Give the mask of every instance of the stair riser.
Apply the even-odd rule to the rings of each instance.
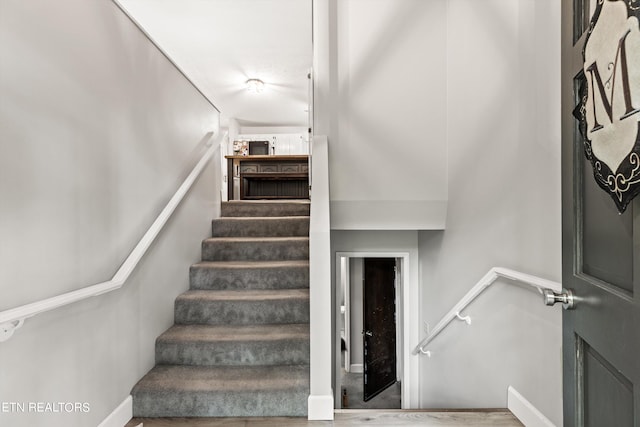
[[[218,301],[184,300],[177,298],[175,305],[175,324],[209,324],[213,325],[232,324],[242,325],[257,324],[276,324],[309,323],[309,299],[301,299],[272,300],[256,301]]]
[[[310,216],[310,205],[307,203],[266,203],[252,202],[248,203],[238,202],[227,202],[221,204],[221,217],[271,217],[294,216]]]
[[[290,339],[263,341],[228,341],[208,343],[198,342],[156,342],[156,364],[176,364],[207,366],[237,366],[258,365],[262,366],[269,365],[309,365],[309,338],[305,339]]]
[[[243,417],[266,416],[286,416],[301,417],[307,415],[307,399],[310,391],[308,387],[288,390],[232,390],[220,392],[194,391],[174,391],[170,393],[139,392],[132,394],[135,403],[133,413],[134,417]]]
[[[205,240],[202,245],[202,261],[268,261],[291,260],[305,260],[309,258],[309,245],[307,239],[289,241],[288,240],[273,242],[253,241],[241,242],[235,241],[231,242],[227,241]]]
[[[191,289],[215,290],[287,289],[304,288],[308,288],[309,284],[309,266],[293,267],[271,268],[249,268],[243,269],[237,268],[220,268],[201,266],[192,266],[190,270],[190,283]]]
[[[245,219],[240,220],[236,218],[221,218],[212,221],[212,237],[287,237],[292,236],[301,237],[305,237],[309,235],[309,220],[306,216],[301,218]]]

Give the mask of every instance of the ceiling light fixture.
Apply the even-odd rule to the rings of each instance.
[[[261,93],[264,89],[264,83],[262,80],[258,79],[247,79],[246,84],[247,90],[251,93]]]

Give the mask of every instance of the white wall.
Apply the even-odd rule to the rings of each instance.
[[[329,33],[317,45],[315,123],[317,133],[329,133],[330,150],[332,229],[339,230],[332,233],[332,250],[393,250],[397,245],[392,232],[366,230],[438,230],[419,232],[416,254],[420,261],[420,316],[415,325],[424,337],[424,321],[432,326],[493,266],[505,266],[560,281],[561,273],[559,77],[560,73],[560,9],[553,0],[446,0],[425,2],[416,0],[324,0],[318,15]],[[557,425],[562,425],[561,354],[561,309],[542,306],[539,294],[501,281],[468,308],[474,325],[455,324],[430,345],[434,358],[420,357],[420,407],[507,407],[507,386],[512,385]]]
[[[446,113],[446,39],[446,0],[340,0],[336,6],[336,31],[332,54],[336,75],[331,83],[338,106],[330,137],[331,203],[333,229],[438,229],[444,228],[447,192]],[[325,94],[319,91],[321,101]]]
[[[449,172],[449,201],[446,230],[442,232],[421,232],[419,237],[422,320],[433,326],[492,266],[504,266],[560,282],[561,272],[559,76],[560,72],[560,4],[552,0],[449,0],[447,13],[448,39],[447,123]],[[451,407],[506,407],[507,386],[512,385],[558,426],[562,423],[561,308],[544,306],[538,293],[501,281],[480,297],[463,314],[472,316],[472,326],[456,322],[428,347],[434,353],[431,359],[421,356],[421,401],[424,408]]]
[[[58,2],[3,0],[0,21],[0,259],[0,311],[109,279],[204,151],[210,131],[218,131],[218,113],[110,1],[62,0]],[[30,319],[10,340],[0,344],[0,402],[88,402],[89,413],[38,413],[0,412],[0,426],[97,426],[127,395],[136,381],[153,366],[154,338],[173,323],[173,299],[188,286],[188,266],[199,258],[201,239],[210,234],[210,219],[218,214],[220,159],[214,158],[123,289]]]

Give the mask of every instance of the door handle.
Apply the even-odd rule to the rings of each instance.
[[[563,289],[561,293],[556,293],[549,289],[544,289],[543,296],[544,304],[548,306],[553,306],[555,303],[560,302],[563,304],[563,308],[568,310],[575,308],[575,298],[574,294],[572,290]]]
[[[370,331],[363,331],[363,334],[368,337],[372,337],[373,335],[374,334]]]

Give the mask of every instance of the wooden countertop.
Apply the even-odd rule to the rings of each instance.
[[[254,160],[267,161],[274,161],[293,160],[304,161],[308,160],[309,155],[249,155],[245,156],[239,155],[231,155],[229,156],[225,156],[226,159],[230,159],[248,161]]]

